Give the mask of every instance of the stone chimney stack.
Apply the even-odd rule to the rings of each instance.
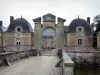
[[[87,17],[87,21],[90,25],[90,17]]]
[[[10,16],[10,24],[13,23],[14,19],[14,17],[12,16]]]
[[[0,26],[2,26],[2,21],[0,21]]]

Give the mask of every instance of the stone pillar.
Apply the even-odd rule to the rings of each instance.
[[[41,37],[42,39],[41,34],[41,17],[37,17],[39,18],[33,19],[35,27],[34,32],[34,44],[35,50],[36,48],[39,52],[41,49]]]
[[[58,23],[56,29],[56,49],[58,50],[63,49],[64,45],[64,23],[66,20],[59,17],[58,17],[57,21],[58,19]]]

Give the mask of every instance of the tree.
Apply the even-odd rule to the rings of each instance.
[[[100,22],[100,15],[98,15],[94,17],[94,23]]]
[[[93,47],[97,47],[97,34],[100,30],[100,15],[98,15],[94,17],[94,24],[96,27],[96,28],[93,34]]]

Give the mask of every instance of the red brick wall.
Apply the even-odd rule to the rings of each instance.
[[[68,33],[68,36],[67,36],[67,46],[79,46],[77,44],[78,43],[78,39],[81,38],[83,39],[83,46],[87,46],[88,47],[88,46],[92,46],[92,42],[94,41],[92,40],[92,34],[83,34],[82,36],[81,34],[79,35],[79,34],[76,33]],[[81,36],[80,35],[81,35]]]

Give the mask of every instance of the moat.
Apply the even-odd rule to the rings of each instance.
[[[80,66],[82,67],[75,67],[73,72],[75,73],[72,75],[100,75],[100,67],[84,67]]]

